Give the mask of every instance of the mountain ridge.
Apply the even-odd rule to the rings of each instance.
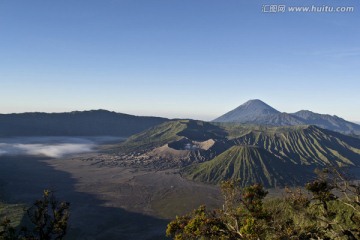
[[[347,121],[335,115],[323,114],[316,113],[308,110],[303,110],[293,113],[289,113],[281,112],[273,108],[269,105],[260,100],[256,99],[254,100],[250,100],[236,108],[211,121],[214,122],[228,122],[252,124],[274,126],[284,126],[307,125],[315,125],[330,130],[353,135],[360,135],[360,125]],[[259,106],[262,107],[259,112]]]
[[[118,113],[100,109],[101,110],[78,111],[55,113],[34,112],[5,114],[0,114],[0,137],[27,136],[106,136],[117,136],[126,137],[138,133],[158,124],[159,124],[169,120],[165,118],[155,117],[144,117],[131,115],[122,113]]]

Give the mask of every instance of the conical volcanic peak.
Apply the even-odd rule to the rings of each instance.
[[[242,123],[255,121],[256,119],[271,115],[279,114],[280,112],[270,106],[262,101],[257,99],[253,100],[250,100],[241,105],[235,109],[225,114],[214,120],[212,121],[217,122],[240,122]]]

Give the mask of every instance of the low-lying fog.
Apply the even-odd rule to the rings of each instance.
[[[125,138],[115,137],[16,137],[12,138],[0,138],[0,156],[5,155],[26,155],[45,156],[55,158],[59,158],[63,157],[67,155],[90,152],[94,152],[98,145],[103,144],[109,142],[121,141]]]

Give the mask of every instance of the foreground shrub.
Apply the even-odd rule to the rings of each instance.
[[[0,224],[0,240],[62,240],[66,234],[67,230],[69,215],[69,210],[70,204],[67,202],[59,202],[55,197],[52,191],[44,190],[42,199],[36,200],[34,204],[26,211],[30,223],[29,226],[23,226],[18,229],[12,227],[10,219],[4,218]]]
[[[242,189],[237,181],[226,181],[221,184],[221,188],[224,199],[223,208],[210,211],[203,206],[189,214],[177,218],[169,223],[166,231],[166,235],[175,239],[260,239],[268,240],[277,239],[299,239],[308,240],[312,239],[337,240],[360,240],[360,184],[349,180],[337,169],[318,171],[318,178],[306,184],[305,190],[285,188],[285,194],[282,198],[265,200],[267,192],[259,183]]]

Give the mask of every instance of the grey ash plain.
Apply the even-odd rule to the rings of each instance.
[[[102,160],[111,161],[113,156],[99,152],[103,147],[114,142],[114,138],[95,137],[91,138],[38,137],[36,138],[18,138],[2,139],[2,143],[18,145],[30,145],[32,149],[14,151],[0,155],[0,200],[8,204],[16,204],[29,205],[41,196],[43,189],[50,189],[55,191],[57,197],[61,200],[65,200],[71,202],[71,214],[69,232],[66,239],[164,239],[166,226],[169,221],[177,215],[183,214],[203,204],[216,207],[220,201],[218,187],[192,182],[184,179],[175,171],[150,171],[144,168],[104,165]],[[71,146],[76,148],[76,152],[70,152],[62,146]],[[120,142],[117,137],[115,142]]]

